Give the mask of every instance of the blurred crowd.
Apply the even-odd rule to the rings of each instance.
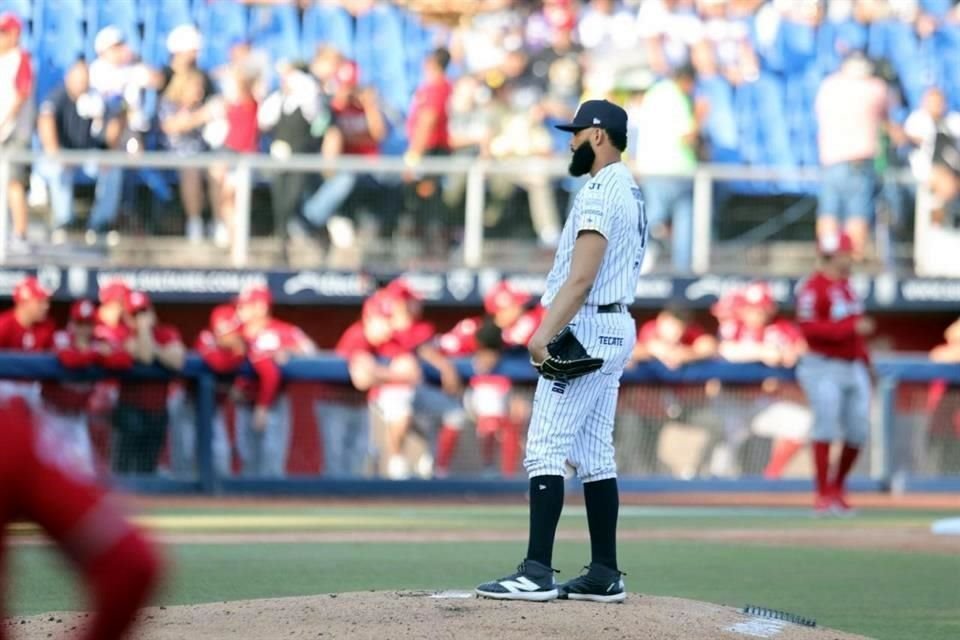
[[[960,54],[960,8],[948,0],[648,0],[644,1],[574,0],[403,3],[351,2],[299,2],[294,11],[306,23],[313,10],[339,19],[329,28],[356,29],[370,16],[382,22],[428,21],[395,41],[405,82],[398,85],[366,53],[339,51],[337,32],[319,39],[315,50],[295,60],[287,48],[240,33],[228,42],[187,22],[168,31],[159,64],[144,64],[123,28],[102,24],[93,38],[93,57],[70,64],[60,85],[46,95],[35,95],[36,63],[20,42],[24,19],[10,12],[0,18],[0,143],[9,149],[37,144],[51,154],[61,149],[168,150],[188,157],[213,149],[236,154],[265,152],[281,160],[292,154],[402,155],[409,170],[401,176],[332,171],[320,173],[275,172],[257,178],[269,184],[275,234],[350,247],[362,222],[380,234],[417,233],[443,248],[457,242],[466,181],[427,176],[417,169],[423,157],[449,154],[498,158],[564,155],[570,142],[550,125],[569,118],[581,99],[608,96],[629,108],[631,127],[627,159],[639,174],[657,246],[669,247],[674,269],[689,270],[691,253],[692,181],[663,174],[690,173],[699,161],[783,167],[822,166],[825,172],[819,199],[818,234],[845,226],[859,255],[867,251],[872,223],[878,210],[899,221],[907,214],[905,188],[884,177],[886,168],[905,166],[932,192],[936,222],[949,228],[960,191],[960,87],[952,61]],[[91,244],[115,239],[120,212],[130,208],[130,182],[145,184],[157,198],[171,197],[171,186],[154,172],[40,162],[33,167],[37,180],[29,181],[27,167],[15,167],[9,193],[14,251],[27,251],[27,201],[50,203],[53,242],[62,242],[75,227],[73,184],[95,179],[95,199],[83,227]],[[229,246],[233,238],[237,173],[230,162],[223,165],[181,168],[175,180],[186,238]],[[515,194],[526,193],[532,228],[542,246],[555,246],[568,195],[578,185],[532,173],[490,176],[484,222],[495,228],[512,208]],[[749,193],[810,192],[810,187],[782,181],[759,189],[755,183],[732,183],[728,188]],[[264,11],[294,10],[290,2],[245,2]],[[224,49],[222,65],[209,63],[213,41]],[[234,0],[200,0],[208,12]]]

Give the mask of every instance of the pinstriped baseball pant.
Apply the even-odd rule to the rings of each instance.
[[[635,343],[636,327],[633,318],[627,313],[597,314],[593,307],[584,307],[570,323],[571,328],[590,355],[604,359],[604,365],[600,370],[568,382],[552,381],[540,378],[536,389],[528,437],[524,465],[530,477],[545,475],[564,475],[567,462],[575,468],[580,479],[585,482],[616,478],[613,438],[614,423],[620,379]]]

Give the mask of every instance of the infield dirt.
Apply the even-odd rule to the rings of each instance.
[[[268,640],[294,638],[340,638],[382,640],[444,639],[525,640],[532,638],[590,638],[594,640],[641,638],[652,640],[731,640],[762,637],[780,640],[857,640],[863,636],[748,617],[733,608],[689,600],[632,594],[623,605],[560,601],[545,603],[522,603],[475,599],[467,592],[365,592],[150,608],[142,612],[142,623],[133,637],[145,640]],[[19,639],[36,640],[62,636],[65,631],[83,624],[87,614],[54,613],[6,621]]]

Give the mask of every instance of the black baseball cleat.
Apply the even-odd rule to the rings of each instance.
[[[559,586],[559,599],[581,600],[598,602],[613,603],[623,602],[626,598],[626,592],[622,572],[598,564],[594,563],[585,568],[585,573]]]
[[[480,597],[509,600],[544,601],[555,600],[558,596],[558,591],[554,578],[555,570],[541,563],[531,560],[524,560],[517,568],[517,572],[509,576],[479,585],[474,592]]]

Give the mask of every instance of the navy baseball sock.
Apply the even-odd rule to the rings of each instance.
[[[530,523],[528,549],[526,558],[539,562],[552,568],[552,556],[557,525],[562,511],[564,498],[564,478],[560,476],[545,475],[530,478]]]
[[[583,483],[583,487],[591,544],[592,562],[599,564],[613,570],[618,570],[616,551],[616,534],[619,504],[618,487],[616,478]]]

